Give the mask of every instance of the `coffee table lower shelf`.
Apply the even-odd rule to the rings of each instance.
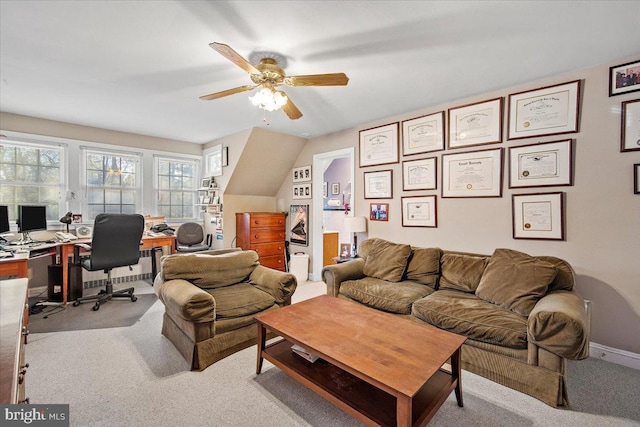
[[[292,343],[284,339],[266,346],[261,355],[288,375],[351,415],[369,425],[395,426],[397,422],[397,398],[384,391],[346,371],[322,359],[312,363],[295,354],[291,349]],[[457,385],[457,381],[448,371],[440,370],[432,376],[412,399],[412,426],[425,426]]]

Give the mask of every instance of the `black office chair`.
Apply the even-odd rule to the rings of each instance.
[[[101,290],[99,294],[76,299],[73,305],[77,306],[83,302],[96,300],[93,310],[98,311],[101,305],[113,298],[130,298],[134,303],[138,298],[133,294],[134,288],[123,289],[114,292],[111,277],[111,269],[118,267],[136,265],[140,257],[140,248],[141,240],[144,229],[144,216],[137,214],[98,214],[95,219],[91,245],[77,244],[74,249],[74,259],[85,269],[89,271],[103,270],[107,275],[106,289]],[[90,255],[80,256],[80,248],[90,251]]]
[[[211,246],[212,240],[211,234],[208,234],[205,242],[203,227],[199,224],[194,222],[189,222],[181,225],[176,232],[176,252],[186,252],[188,253],[209,250]]]

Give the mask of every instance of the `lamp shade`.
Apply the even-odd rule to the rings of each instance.
[[[347,232],[354,232],[352,233],[365,232],[367,229],[367,222],[365,217],[353,217],[347,216],[344,220],[344,224]]]

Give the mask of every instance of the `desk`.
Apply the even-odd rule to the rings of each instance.
[[[31,251],[46,251],[37,256],[39,257],[60,255],[60,262],[62,265],[62,278],[63,304],[67,304],[68,288],[68,258],[73,255],[74,245],[77,243],[83,243],[90,244],[92,239],[79,239],[68,242],[49,244],[45,244],[30,248]],[[7,276],[17,276],[21,278],[28,278],[28,261],[30,258],[29,253],[17,253],[11,258],[0,259],[0,277]],[[175,251],[175,236],[161,235],[163,236],[143,236],[140,249],[153,249],[161,247],[168,246],[172,255]],[[155,252],[152,255],[152,270],[154,277],[157,270],[155,256]]]

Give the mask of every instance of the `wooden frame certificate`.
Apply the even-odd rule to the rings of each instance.
[[[564,240],[564,207],[563,205],[564,193],[558,192],[557,193],[535,194],[528,194],[512,195],[513,215],[513,239],[556,240]]]
[[[398,131],[399,125],[396,121],[395,123],[360,131],[359,152],[360,167],[379,165],[399,162],[398,143]]]
[[[502,183],[502,148],[486,150],[456,154],[442,154],[442,197],[501,197]]]
[[[561,186],[572,185],[572,140],[548,142],[509,148],[509,188],[526,187]]]
[[[442,150],[444,149],[444,110],[430,115],[419,117],[402,122],[403,152],[404,156]]]
[[[502,142],[502,129],[503,97],[490,100],[449,109],[449,131],[448,148],[457,148],[475,145],[480,145],[498,143]]]
[[[640,99],[636,100],[625,101],[622,104],[621,152],[640,150]]]
[[[437,158],[433,157],[429,158],[402,162],[403,170],[403,191],[420,190],[431,190],[437,188],[436,178],[437,174]]]
[[[364,172],[364,199],[383,199],[392,198],[392,180],[393,170],[382,170],[384,171],[368,172]]]
[[[509,127],[508,140],[537,136],[578,132],[580,84],[580,79],[572,82],[541,88],[536,90],[517,93],[509,95]]]
[[[402,227],[437,227],[436,195],[431,196],[405,197],[401,197],[402,205]]]

